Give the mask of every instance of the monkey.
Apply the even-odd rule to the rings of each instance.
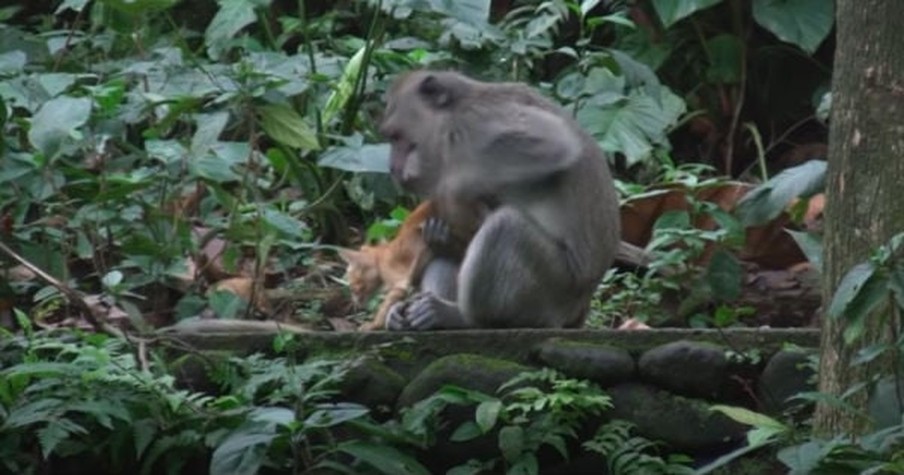
[[[387,323],[388,330],[417,330],[479,328],[566,328],[583,326],[594,291],[606,270],[612,265],[620,242],[618,200],[606,158],[596,141],[565,111],[525,84],[482,82],[456,72],[419,70],[400,75],[389,88],[380,132],[390,141],[390,173],[402,188],[437,202],[437,216],[428,219],[422,231],[431,256],[417,283],[418,293],[391,309]],[[449,240],[449,229],[457,226],[460,220],[473,219],[475,209],[479,212],[476,232],[465,245],[462,257],[442,253]]]

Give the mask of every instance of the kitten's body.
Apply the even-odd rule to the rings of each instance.
[[[421,226],[435,211],[432,201],[425,201],[413,210],[402,224],[395,238],[389,242],[372,245],[362,245],[359,250],[346,249],[340,250],[340,255],[348,264],[346,278],[356,304],[362,304],[372,297],[378,290],[387,293],[371,321],[362,325],[360,330],[372,330],[384,328],[387,314],[393,304],[404,299],[410,287],[412,277],[419,263],[419,259],[427,250],[427,246],[421,234]]]

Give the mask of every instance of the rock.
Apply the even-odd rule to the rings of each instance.
[[[742,438],[747,428],[718,412],[711,411],[706,401],[678,396],[651,386],[637,383],[625,383],[606,390],[613,399],[614,407],[609,414],[613,419],[624,419],[636,425],[636,433],[650,439],[663,441],[679,451],[697,452],[725,446]]]
[[[427,398],[445,385],[453,385],[494,395],[499,386],[520,373],[531,370],[531,368],[505,360],[470,354],[456,354],[439,358],[426,367],[409,382],[402,392],[398,400],[398,407],[406,407]]]
[[[796,406],[802,406],[803,402],[788,401],[789,398],[800,392],[815,390],[815,382],[810,380],[815,374],[813,370],[807,363],[814,351],[810,349],[779,350],[770,358],[759,379],[757,387],[758,396],[763,405],[765,412],[775,414],[783,412]]]
[[[644,353],[639,360],[638,366],[641,377],[645,381],[678,394],[715,400],[725,393],[727,388],[731,383],[728,379],[729,373],[729,364],[725,349],[712,343],[681,340],[653,348]]]
[[[535,358],[544,365],[558,370],[570,377],[590,380],[603,387],[607,387],[630,380],[634,376],[636,369],[635,361],[626,350],[606,345],[571,341],[558,338],[554,338],[544,342],[536,347]]]
[[[393,409],[398,398],[407,382],[402,376],[375,358],[365,358],[351,368],[348,372],[340,385],[340,390],[344,400],[361,404],[366,406],[378,413],[390,413]]]

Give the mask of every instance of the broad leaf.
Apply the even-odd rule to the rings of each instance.
[[[506,426],[499,431],[498,440],[498,445],[503,456],[508,462],[512,462],[518,459],[525,449],[525,440],[524,430],[519,426]]]
[[[722,405],[714,405],[709,408],[714,411],[719,412],[740,423],[756,427],[766,427],[783,430],[788,430],[789,428],[781,422],[766,415],[752,411],[743,407]]]
[[[339,445],[336,449],[368,464],[381,473],[389,475],[430,475],[429,471],[415,459],[391,446],[384,444],[371,443],[363,440],[353,440]]]
[[[24,52],[17,50],[0,53],[0,76],[5,75],[14,75],[23,72],[23,70],[27,61],[27,56]]]
[[[211,458],[210,473],[217,474],[246,475],[256,475],[266,459],[266,450],[277,434],[272,432],[261,433],[237,431],[222,442],[214,451]]]
[[[273,139],[288,146],[304,150],[316,150],[320,148],[315,132],[295,110],[286,105],[269,105],[258,108],[261,119],[261,124],[266,133]]]
[[[77,129],[87,122],[90,116],[92,103],[90,99],[68,97],[64,96],[52,99],[45,103],[32,118],[32,124],[28,134],[30,142],[48,158],[54,157],[59,151],[64,142],[77,136]]]
[[[859,292],[867,280],[875,274],[875,269],[873,265],[867,262],[856,265],[844,276],[835,291],[830,305],[826,314],[831,318],[840,318],[850,303]]]
[[[831,31],[834,19],[834,2],[823,0],[757,0],[752,3],[752,11],[755,21],[774,34],[783,41],[795,44],[810,54],[814,53]]]
[[[366,172],[389,173],[389,144],[362,144],[363,140],[360,134],[346,139],[344,146],[338,146],[330,148],[319,158],[318,165],[352,172]]]
[[[136,15],[161,12],[175,5],[180,0],[100,0],[106,5],[125,13]],[[77,6],[83,2],[79,1],[68,1],[67,3],[76,5]],[[80,8],[73,8],[80,12]]]
[[[799,165],[785,170],[746,194],[739,203],[737,207],[737,212],[742,222],[747,226],[752,226],[764,224],[772,220],[781,214],[795,198],[811,196],[823,190],[826,170],[826,162],[821,160],[811,160]]]
[[[667,129],[676,123],[678,119],[685,111],[685,105],[683,101],[666,89],[661,88],[662,102],[658,101],[654,98],[637,90],[633,91],[626,99],[613,106],[595,107],[591,104],[580,109],[577,114],[577,120],[600,141],[600,145],[607,151],[624,153],[629,167],[650,156],[655,144],[668,145],[666,134]]]
[[[208,53],[212,58],[218,59],[224,47],[238,32],[248,25],[256,21],[254,9],[260,2],[253,0],[218,0],[219,9],[209,25],[205,33],[205,42],[208,46]]]
[[[305,426],[316,427],[333,427],[364,416],[369,412],[368,408],[357,404],[349,403],[325,403],[317,406],[317,409],[309,415],[305,422]]]
[[[486,433],[494,427],[497,421],[499,414],[502,409],[502,402],[499,400],[490,400],[479,404],[475,412],[475,421],[480,428],[482,432]]]
[[[710,7],[721,2],[721,0],[653,0],[653,5],[658,15],[666,28],[697,11]]]
[[[807,259],[816,270],[821,272],[822,266],[823,247],[821,239],[819,235],[813,233],[797,231],[786,229],[785,231],[792,237]]]

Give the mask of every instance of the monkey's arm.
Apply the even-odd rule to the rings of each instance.
[[[573,166],[580,159],[583,145],[582,138],[566,120],[551,112],[538,108],[518,104],[505,111],[493,111],[494,120],[474,118],[474,129],[468,136],[475,138],[466,142],[466,157],[450,167],[454,171],[445,184],[448,188],[442,191],[459,197],[472,198],[492,196],[510,186],[530,186],[544,179]],[[497,119],[501,115],[511,119],[503,121]]]

